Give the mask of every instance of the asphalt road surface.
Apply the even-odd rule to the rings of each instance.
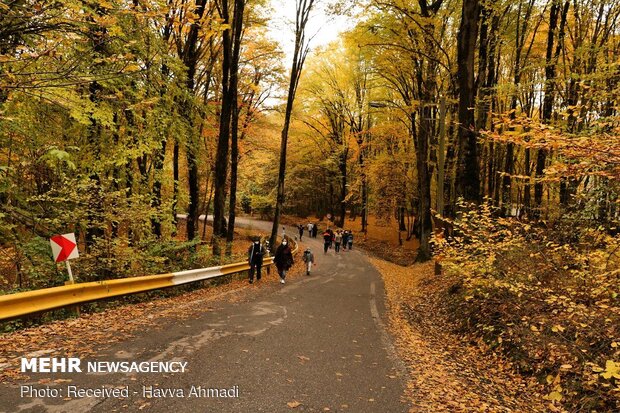
[[[223,299],[194,305],[195,317],[185,320],[163,320],[164,327],[141,332],[101,353],[97,361],[178,361],[187,363],[185,373],[33,373],[31,383],[0,384],[0,412],[102,412],[127,411],[173,412],[407,412],[410,406],[401,400],[405,385],[404,369],[395,354],[385,326],[384,290],[380,276],[359,251],[344,251],[337,255],[331,250],[324,256],[320,239],[310,240],[305,237],[303,241],[313,249],[318,263],[311,275],[291,280],[283,286],[275,282],[275,270],[262,281],[263,286],[254,290],[239,302]],[[109,395],[105,397],[67,397],[70,385],[83,389],[118,388],[127,390],[128,397]],[[36,397],[27,391],[31,388],[39,392],[57,389],[60,393],[58,397]],[[239,224],[249,224],[266,232],[271,224],[239,220]],[[210,389],[228,389],[225,397],[216,397]],[[42,378],[52,379],[52,383],[40,384]],[[286,234],[297,234],[291,227]],[[55,383],[56,378],[68,380]]]

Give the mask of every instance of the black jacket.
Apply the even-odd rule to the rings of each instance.
[[[265,254],[265,250],[263,246],[259,243],[252,243],[248,250],[248,264],[263,265],[263,258]]]
[[[274,262],[278,270],[288,270],[293,264],[293,259],[292,252],[289,245],[280,244],[277,249],[274,258]]]

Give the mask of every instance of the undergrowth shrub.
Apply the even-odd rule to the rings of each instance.
[[[460,209],[466,211],[457,220],[451,221],[454,227],[453,235],[446,238],[437,235],[433,243],[448,275],[458,279],[447,300],[454,320],[462,332],[483,340],[491,351],[500,352],[509,358],[521,373],[535,376],[548,387],[550,410],[567,409],[571,411],[605,412],[620,411],[620,238],[599,228],[586,228],[573,225],[571,237],[566,235],[566,226],[559,232],[512,218],[503,218],[489,205],[476,206],[463,204]]]

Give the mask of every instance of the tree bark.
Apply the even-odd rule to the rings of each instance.
[[[444,193],[446,154],[446,109],[446,97],[440,97],[439,124],[439,131],[438,153],[437,178],[436,201],[436,209],[438,214],[443,216],[444,212]]]
[[[217,256],[221,254],[220,239],[226,235],[226,230],[224,221],[226,194],[226,179],[227,177],[231,111],[232,113],[230,87],[230,70],[232,58],[231,29],[225,29],[222,34],[222,103],[220,115],[220,121],[215,162],[215,171],[214,182],[215,186],[214,195],[213,241],[212,239],[213,254]],[[225,25],[229,24],[229,9],[228,0],[221,0],[221,16]]]
[[[195,131],[194,112],[193,100],[189,97],[183,104],[184,115],[189,126],[189,135],[186,144],[186,154],[188,173],[189,195],[189,204],[186,229],[188,240],[193,240],[197,233],[198,223],[198,215],[200,198],[199,187],[199,180],[197,139]],[[198,61],[200,52],[198,47],[200,23],[196,22],[191,25],[185,45],[182,58],[186,68],[187,79],[186,80],[186,87],[190,96],[194,96],[195,92],[195,79]],[[199,20],[203,17],[206,5],[206,0],[195,0],[195,12]]]
[[[231,122],[231,166],[230,187],[229,210],[229,218],[227,228],[227,255],[232,254],[231,244],[234,238],[234,232],[236,212],[236,203],[239,153],[238,146],[239,113],[238,98],[238,87],[239,63],[241,44],[245,4],[246,0],[235,0],[235,7],[233,19],[233,43],[232,60],[230,70],[230,85],[232,117]]]
[[[341,182],[340,204],[339,215],[339,221],[337,225],[340,227],[344,227],[345,222],[346,208],[347,186],[347,164],[348,150],[344,149],[342,153],[339,156],[339,167]]]
[[[296,20],[295,43],[293,60],[289,84],[283,129],[281,135],[280,158],[278,176],[276,204],[272,229],[270,239],[270,243],[275,246],[279,227],[279,222],[285,198],[284,185],[286,170],[286,162],[288,135],[294,101],[296,92],[304,62],[308,52],[307,43],[305,37],[305,29],[311,11],[314,4],[314,0],[297,0],[296,7],[297,7]]]
[[[550,12],[549,29],[547,39],[547,43],[545,65],[545,88],[541,118],[543,123],[547,124],[551,122],[555,97],[556,64],[561,50],[561,46],[564,35],[564,29],[569,6],[569,2],[566,2],[563,9],[559,0],[553,0]],[[539,217],[541,211],[544,185],[541,180],[544,175],[544,170],[546,165],[547,149],[541,148],[537,151],[536,170],[536,180],[534,188],[534,198],[536,206],[535,216]],[[554,53],[554,45],[556,34],[556,30],[558,30],[558,20],[560,20],[557,45]]]
[[[458,112],[459,127],[458,132],[459,152],[458,185],[457,190],[465,200],[480,203],[480,183],[477,144],[477,136],[474,113],[475,101],[474,66],[476,40],[478,35],[478,26],[480,11],[479,0],[464,0],[462,7],[462,18],[457,40],[458,68],[459,105]]]
[[[424,124],[420,126],[418,133],[415,133],[415,116],[411,115],[411,127],[415,134],[414,139],[416,143],[416,160],[418,179],[418,197],[419,199],[416,219],[418,223],[419,239],[420,243],[416,260],[418,262],[423,262],[427,261],[431,258],[430,241],[432,230],[431,203],[431,175],[428,164],[429,146],[429,137],[427,135],[430,131],[432,120],[431,108],[425,105],[422,109],[420,122]]]

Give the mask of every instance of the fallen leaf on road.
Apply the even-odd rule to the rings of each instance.
[[[296,401],[291,401],[293,402],[288,402],[287,405],[290,408],[296,408],[300,406],[301,404],[300,402]]]

